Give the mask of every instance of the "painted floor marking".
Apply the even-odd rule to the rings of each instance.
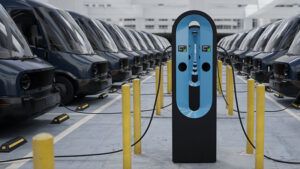
[[[58,135],[54,137],[54,144],[55,144],[71,133],[96,116],[97,115],[87,115],[87,116],[77,122],[65,130],[63,131]],[[122,95],[120,95],[118,96],[109,102],[93,111],[93,113],[101,112],[113,104],[120,99],[121,99]],[[5,168],[8,169],[18,169],[24,165],[31,160],[23,160],[19,162],[16,162]],[[150,76],[142,80],[141,83],[142,83],[153,77],[153,74],[150,75]],[[30,157],[32,156],[32,152],[31,152],[24,156],[25,157]]]

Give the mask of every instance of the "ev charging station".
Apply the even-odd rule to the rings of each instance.
[[[174,23],[172,33],[173,38],[172,49],[172,55],[173,63],[172,67],[173,73],[173,94],[172,98],[173,106],[172,128],[173,140],[173,162],[180,163],[208,163],[216,161],[216,62],[216,28],[214,22],[207,14],[200,11],[188,11],[179,16]]]

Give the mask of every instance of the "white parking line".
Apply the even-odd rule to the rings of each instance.
[[[77,122],[65,130],[63,131],[58,135],[54,137],[54,144],[55,144],[71,133],[96,116],[97,115],[87,115],[87,116]],[[104,105],[103,105],[97,109],[92,112],[94,113],[101,112],[113,104],[120,99],[121,99],[122,95],[120,95],[118,96],[109,102]],[[18,169],[31,160],[22,160],[24,161],[16,162],[5,168],[8,169]],[[141,83],[145,82],[153,76],[153,74],[151,74],[151,75],[143,80],[142,81]],[[32,156],[32,152],[31,152],[24,156],[25,157],[30,157]]]
[[[279,103],[274,99],[267,94],[265,95],[267,99],[268,99],[278,106],[279,108],[284,109],[285,107]],[[288,109],[285,109],[287,110],[283,110],[293,117],[299,121],[300,121],[300,116],[299,116],[295,113],[292,111]],[[246,83],[247,83],[247,81],[241,77],[239,76],[237,76],[239,79]]]

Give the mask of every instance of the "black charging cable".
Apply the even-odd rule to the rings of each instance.
[[[139,95],[144,96],[142,95],[149,96],[153,95],[153,96],[157,94],[154,93],[142,93]],[[167,97],[171,97],[171,94],[165,93],[164,92],[164,96]],[[121,92],[117,91],[116,92],[116,93],[121,94],[123,94]],[[131,95],[133,95],[132,93]]]
[[[66,155],[56,155],[55,158],[66,158],[83,157],[100,156],[104,155],[108,155],[118,153],[123,151],[123,149],[120,149],[116,150],[107,152],[99,153],[82,154]],[[145,137],[149,130],[153,120],[155,112],[155,108],[157,104],[157,100],[159,96],[158,95],[159,89],[158,87],[153,107],[151,117],[147,126],[147,127],[140,138],[135,142],[131,145],[131,147],[135,146],[137,144]],[[0,165],[2,163],[7,163],[19,161],[24,160],[30,160],[34,157],[25,157],[21,158],[17,158],[8,160],[4,160],[0,161]],[[159,70],[160,68],[160,75],[161,77],[162,67],[162,59],[160,59]],[[163,51],[165,52],[170,48],[172,47],[170,46]],[[160,77],[159,80],[158,84],[160,87],[160,81],[161,83]]]
[[[234,92],[235,94],[235,98],[236,106],[238,114],[239,120],[243,133],[245,136],[250,145],[255,149],[256,149],[255,145],[253,143],[250,139],[249,136],[248,136],[246,131],[242,120],[241,115],[239,108],[239,104],[237,94],[238,93]],[[267,155],[264,155],[265,158],[273,161],[276,162],[287,164],[298,164],[296,165],[300,164],[300,162],[294,161],[290,161],[282,160],[271,157]],[[235,74],[233,70],[232,72],[234,87],[234,91],[236,91],[235,78]],[[226,49],[225,49],[221,47],[220,48],[225,51],[226,55],[229,57],[228,53],[227,53]],[[230,59],[230,61],[229,64],[234,68],[232,63]]]
[[[98,112],[100,113],[94,112],[96,113],[82,111],[78,111],[70,108],[64,105],[62,105],[64,108],[74,113],[78,114],[93,115],[119,115],[123,113],[119,111],[117,112]],[[141,112],[149,112],[153,110],[154,109],[145,109],[141,110]],[[169,104],[168,104],[162,107],[162,109],[164,109],[171,106],[173,104],[171,103]],[[131,113],[133,113],[132,111]]]

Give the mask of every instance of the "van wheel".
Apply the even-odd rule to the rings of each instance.
[[[66,78],[61,76],[57,76],[56,79],[56,85],[60,93],[61,98],[61,102],[63,105],[67,105],[67,104],[71,103],[74,98],[74,89],[73,85],[70,80]]]

